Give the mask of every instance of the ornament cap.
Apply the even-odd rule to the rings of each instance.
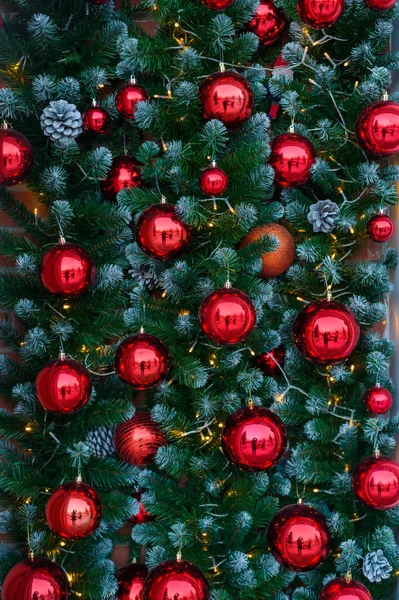
[[[250,407],[251,411],[254,407],[254,402],[252,398],[249,398],[247,404],[249,409]]]
[[[76,483],[82,483],[83,481],[82,475],[81,474],[77,474],[79,475],[76,478]]]
[[[143,326],[141,326],[139,332],[140,334],[144,334],[145,330]]]
[[[212,159],[211,161],[211,165],[213,168],[217,166],[217,163],[215,159]]]
[[[182,561],[182,552],[183,551],[179,550],[176,555],[176,559],[178,562]]]
[[[64,236],[62,235],[60,235],[59,239],[59,243],[63,245],[66,243],[66,240]]]
[[[381,456],[381,452],[380,452],[379,448],[375,448],[373,453],[375,458],[379,458]]]
[[[1,123],[0,128],[0,129],[5,130],[9,129],[8,128],[8,125],[6,121],[5,120]]]
[[[229,279],[226,282],[224,287],[226,288],[224,289],[231,289],[232,287],[232,285]]]
[[[132,74],[130,78],[130,84],[134,85],[135,83],[136,85],[136,79],[134,75]]]
[[[223,72],[221,73],[225,72],[226,68],[225,69],[225,64],[222,62],[219,63],[219,68],[220,72]]]
[[[329,288],[329,290],[327,290],[327,292],[326,296],[328,301],[331,301],[332,299],[332,292]]]
[[[29,550],[28,553],[28,558],[29,560],[33,560],[35,557],[33,550]]]
[[[92,102],[92,106],[95,107],[97,106],[97,102],[96,99],[93,99]]]
[[[381,386],[380,382],[376,382],[375,387],[377,388],[381,388]]]
[[[345,581],[346,583],[350,583],[352,580],[352,575],[350,571],[349,572],[348,570],[344,576]]]
[[[66,358],[66,354],[62,349],[59,353],[59,360],[64,361]]]
[[[294,123],[292,123],[289,128],[289,133],[295,133],[295,127]]]
[[[302,498],[298,498],[297,504],[302,505],[303,503],[303,499]]]
[[[382,96],[383,101],[387,101],[389,100],[389,96],[387,91],[384,91],[383,94],[383,98]]]
[[[165,204],[167,203],[167,199],[166,198],[162,193],[160,202],[161,204]]]

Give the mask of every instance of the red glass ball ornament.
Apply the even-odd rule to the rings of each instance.
[[[284,18],[282,12],[274,6],[274,0],[262,0],[256,9],[253,19],[247,24],[246,28],[254,33],[259,38],[260,44],[266,47],[271,45],[277,41],[284,28]]]
[[[4,581],[2,588],[2,600],[39,600],[43,599],[60,600],[69,600],[69,586],[67,577],[65,572],[59,565],[44,557],[35,557],[33,558],[28,558],[16,564],[8,573]]]
[[[371,594],[363,584],[355,580],[343,578],[335,578],[327,583],[327,584],[322,590],[319,600],[373,600]]]
[[[199,323],[201,328],[205,335],[213,341],[223,345],[236,344],[244,340],[252,330],[255,324],[256,318],[256,311],[251,301],[247,295],[239,289],[229,288],[221,288],[210,293],[202,302],[199,309]]]
[[[121,460],[134,466],[145,467],[153,463],[156,454],[159,448],[167,445],[166,439],[161,429],[153,421],[150,413],[136,413],[133,418],[117,426],[114,435],[115,450]]]
[[[297,8],[300,18],[311,27],[315,29],[323,29],[334,25],[339,19],[343,11],[344,5],[344,0],[298,0]]]
[[[120,344],[115,355],[115,368],[117,376],[125,383],[138,390],[144,390],[149,389],[157,385],[167,374],[170,368],[170,357],[169,350],[159,338],[145,333],[140,333],[129,337]]]
[[[376,157],[384,157],[393,155],[399,152],[399,103],[387,100],[380,100],[372,103],[363,110],[357,120],[355,130],[358,143],[364,150]]]
[[[92,387],[91,379],[87,370],[77,361],[61,356],[61,357],[48,363],[39,373],[36,379],[36,395],[43,408],[51,412],[58,414],[71,414],[76,412],[84,406],[90,398]]]
[[[359,463],[354,472],[352,482],[354,492],[358,499],[364,503],[368,507],[378,510],[385,510],[393,508],[399,504],[399,464],[394,460],[388,457],[382,456],[370,456]]]
[[[66,298],[79,296],[88,290],[93,283],[95,278],[96,269],[92,258],[88,252],[80,246],[70,243],[61,243],[48,250],[43,256],[40,267],[40,275],[43,286],[52,294]]]
[[[388,10],[394,7],[396,3],[396,0],[365,0],[365,3],[368,8],[381,11]]]
[[[227,190],[228,184],[228,177],[226,173],[220,168],[216,166],[215,162],[211,166],[203,170],[199,178],[199,184],[201,191],[205,194],[209,196],[215,197],[220,196]]]
[[[34,162],[34,155],[32,146],[26,137],[22,134],[3,125],[0,128],[0,186],[13,186],[25,180],[30,174],[32,170]]]
[[[148,100],[148,94],[145,88],[135,83],[130,83],[120,88],[116,96],[116,108],[120,114],[129,119],[133,119],[135,113],[137,102]]]
[[[210,595],[208,583],[202,571],[194,564],[184,560],[169,560],[159,564],[150,572],[145,582],[143,592],[143,600],[209,600]]]
[[[202,0],[203,5],[207,7],[208,9],[213,10],[219,11],[224,10],[232,5],[235,1],[236,0]]]
[[[105,179],[101,183],[102,192],[109,201],[116,201],[117,195],[123,189],[142,186],[141,171],[137,165],[136,161],[130,156],[123,155],[113,159],[110,171]]]
[[[393,221],[388,215],[382,214],[378,214],[372,217],[371,217],[367,224],[367,231],[369,236],[371,240],[381,243],[386,242],[392,237],[395,231],[395,226]]]
[[[136,242],[144,253],[152,258],[164,261],[178,256],[185,251],[191,241],[192,235],[191,227],[182,222],[176,214],[174,205],[167,203],[161,203],[152,206],[145,210],[140,216],[136,225]]]
[[[313,363],[329,365],[341,362],[348,358],[356,348],[360,335],[360,328],[351,310],[346,306],[339,302],[331,300],[321,300],[307,305],[300,311],[294,323],[293,330],[293,339],[296,347],[302,355]]]
[[[370,412],[377,415],[379,414],[383,414],[389,411],[393,403],[393,399],[391,393],[385,387],[378,386],[368,389],[364,397],[364,401],[366,409]]]
[[[331,546],[331,537],[324,516],[311,506],[303,504],[287,505],[275,514],[271,520],[267,532],[267,541],[273,555],[284,567],[296,571],[308,571],[316,568],[326,560],[330,552]]]
[[[286,133],[277,136],[270,141],[271,153],[269,161],[275,172],[275,182],[283,187],[296,187],[305,184],[309,179],[311,175],[311,168],[316,159],[316,152],[312,143],[305,137],[296,133]]]
[[[105,133],[108,129],[110,125],[111,120],[108,111],[95,103],[93,105],[85,110],[82,116],[83,129],[90,132],[101,134]]]
[[[215,73],[205,79],[199,88],[200,98],[204,119],[218,119],[228,126],[237,126],[243,123],[251,116],[254,104],[254,97],[252,89],[248,81],[239,74],[232,70],[228,71]]]
[[[142,600],[144,582],[148,574],[148,568],[143,564],[134,563],[119,569],[116,573],[116,577],[118,581],[118,589],[115,596],[120,600]]]
[[[284,227],[277,223],[270,223],[256,227],[246,234],[240,243],[240,247],[245,247],[258,241],[266,235],[278,237],[279,245],[274,251],[266,252],[261,255],[262,263],[262,267],[258,275],[263,278],[274,278],[286,272],[293,262],[295,255],[295,242],[289,231]]]
[[[140,491],[133,494],[133,497],[138,501],[139,509],[137,513],[130,518],[130,522],[134,525],[150,522],[155,520],[155,517],[150,514],[146,509],[142,503],[141,500],[142,493]]]
[[[231,463],[244,470],[251,471],[265,471],[277,464],[286,448],[286,431],[283,423],[277,415],[265,407],[257,406],[252,408],[248,407],[239,409],[229,416],[225,423],[222,433],[221,443],[224,454]]]
[[[274,349],[267,353],[263,353],[256,357],[255,360],[256,363],[259,368],[265,375],[273,377],[277,377],[281,375],[281,371],[279,367],[284,368],[285,355],[285,348],[283,345],[279,345],[278,347]]]
[[[48,526],[56,534],[65,539],[78,540],[86,537],[92,534],[98,527],[100,523],[102,514],[102,506],[100,498],[96,491],[90,486],[79,481],[61,484],[51,495],[46,505],[45,513]]]

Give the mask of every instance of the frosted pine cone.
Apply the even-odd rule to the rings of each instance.
[[[393,569],[384,555],[382,550],[381,549],[368,553],[365,557],[363,563],[363,574],[367,577],[370,582],[375,582],[379,583],[382,579],[386,579],[390,577],[390,574]]]
[[[329,200],[321,200],[316,203],[311,205],[307,216],[308,220],[313,226],[313,230],[316,232],[330,233],[334,228],[335,219],[339,214],[340,210],[337,204]]]
[[[44,134],[51,138],[52,141],[61,141],[77,137],[82,131],[82,116],[74,104],[69,103],[64,100],[51,101],[43,111],[41,118],[41,126]]]
[[[98,457],[106,457],[110,456],[115,452],[114,443],[114,427],[101,426],[97,429],[88,433],[85,443],[86,443],[90,450],[90,455]]]

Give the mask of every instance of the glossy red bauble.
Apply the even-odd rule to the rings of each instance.
[[[205,194],[209,196],[215,197],[223,195],[227,189],[228,185],[228,177],[226,173],[220,168],[213,164],[213,165],[203,170],[199,178],[199,184],[201,191]]]
[[[348,358],[355,349],[360,338],[360,328],[351,310],[346,306],[339,302],[331,300],[321,300],[307,305],[300,311],[294,323],[293,330],[293,339],[296,347],[302,355],[313,363],[329,365],[341,362]]]
[[[287,505],[273,516],[270,522],[267,532],[267,541],[273,555],[284,567],[296,571],[308,571],[316,568],[326,560],[330,552],[331,546],[331,537],[324,516],[311,506],[303,504]]]
[[[251,471],[264,471],[274,466],[280,459],[286,448],[286,431],[283,423],[277,415],[265,407],[257,406],[253,408],[247,407],[239,409],[229,416],[222,431],[221,445],[224,453],[230,462],[244,470]]]
[[[25,559],[15,565],[8,573],[4,581],[2,588],[2,600],[39,600],[43,599],[60,600],[69,600],[69,586],[67,576],[64,570],[58,565],[47,558],[39,557]]]
[[[167,445],[166,439],[161,429],[155,423],[152,419],[150,413],[136,413],[133,418],[117,426],[115,431],[114,440],[116,452],[121,460],[134,466],[145,467],[153,463],[156,454],[159,448]]]
[[[359,463],[354,472],[352,483],[354,491],[359,500],[369,507],[378,510],[387,510],[393,508],[399,504],[399,464],[394,460],[388,457],[382,456],[377,457],[370,456]]]
[[[365,0],[365,3],[367,7],[372,9],[375,10],[381,11],[388,10],[394,7],[396,3],[397,0]]]
[[[34,162],[34,155],[32,146],[26,137],[17,131],[2,126],[0,129],[0,186],[13,186],[25,180],[30,174],[32,170]]]
[[[145,582],[143,592],[143,600],[209,600],[210,593],[207,581],[201,570],[193,564],[184,560],[168,560],[155,567],[150,573]]]
[[[64,298],[77,297],[87,291],[94,282],[96,270],[93,260],[89,253],[83,247],[70,243],[60,243],[53,247],[45,253],[42,259],[40,267],[40,275],[42,283],[46,290],[53,294]]]
[[[343,11],[344,5],[344,0],[298,0],[297,8],[300,17],[306,24],[315,29],[323,29],[334,25],[339,19]]]
[[[296,187],[305,184],[309,179],[311,175],[311,168],[316,159],[316,152],[312,143],[305,137],[296,133],[287,133],[276,136],[270,143],[271,149],[271,153],[269,161],[275,172],[275,182],[283,187]]]
[[[365,150],[376,157],[384,157],[393,155],[399,152],[399,103],[387,100],[380,100],[372,103],[363,110],[357,120],[355,130],[358,143]]]
[[[144,253],[152,258],[159,260],[166,260],[177,257],[187,249],[192,237],[192,232],[191,227],[182,222],[177,215],[173,204],[165,203],[161,203],[152,206],[145,210],[140,216],[136,225],[136,242]]]
[[[240,243],[240,247],[245,247],[250,244],[257,242],[267,235],[276,237],[279,243],[279,247],[270,252],[266,252],[260,255],[262,262],[262,267],[258,275],[263,278],[274,278],[286,272],[293,262],[295,255],[295,242],[290,232],[284,227],[277,223],[268,223],[268,224],[257,226],[246,234]]]
[[[105,179],[101,183],[102,192],[109,201],[116,201],[117,195],[123,189],[142,186],[141,171],[137,165],[136,161],[131,156],[122,155],[113,159],[110,171]]]
[[[90,486],[81,482],[76,481],[60,485],[51,495],[46,505],[46,518],[49,528],[56,534],[65,539],[78,540],[86,537],[92,534],[98,527],[100,523],[102,515],[102,506],[100,497],[94,489]]]
[[[393,235],[395,231],[395,226],[393,221],[388,215],[382,214],[378,214],[372,217],[371,217],[367,224],[367,231],[369,236],[372,240],[380,243],[387,242]]]
[[[357,581],[344,578],[337,578],[328,582],[326,586],[322,590],[318,600],[373,600],[371,594],[363,584]]]
[[[120,88],[116,96],[116,100],[115,101],[118,112],[125,117],[133,120],[137,103],[148,99],[148,93],[143,87],[135,83],[130,83]]]
[[[213,10],[218,10],[216,11],[224,10],[232,5],[235,1],[236,0],[202,0],[202,2],[208,9]]]
[[[257,7],[253,19],[247,24],[246,28],[254,33],[259,39],[260,43],[264,46],[269,46],[276,42],[283,30],[285,24],[284,17],[281,11],[274,6],[274,0],[261,0],[260,4]]]
[[[213,341],[223,345],[234,344],[241,342],[247,337],[254,327],[256,319],[256,311],[251,301],[247,295],[240,290],[231,288],[222,288],[210,293],[202,302],[199,309],[199,320],[200,326],[205,335]]]
[[[199,91],[203,114],[204,119],[218,119],[228,126],[237,126],[243,123],[251,116],[254,104],[254,97],[252,89],[248,81],[235,71],[218,72],[206,78],[201,85]]]
[[[256,357],[255,360],[256,363],[259,368],[265,375],[273,377],[278,377],[281,373],[281,369],[278,367],[284,368],[285,354],[285,348],[283,345],[279,345],[278,347],[274,349],[267,353],[263,353]]]
[[[163,342],[156,337],[145,333],[140,333],[129,337],[120,344],[115,355],[115,368],[117,376],[125,383],[138,390],[144,390],[149,389],[157,385],[168,373],[170,366],[170,356],[169,351]]]
[[[115,596],[120,600],[142,600],[144,582],[148,574],[148,568],[143,564],[134,563],[119,569],[116,573],[116,577],[118,581],[118,589]]]
[[[96,104],[92,104],[94,105],[85,110],[82,116],[83,129],[90,132],[101,134],[105,133],[108,129],[110,125],[110,116],[107,110]]]
[[[389,411],[393,403],[393,399],[391,393],[385,387],[378,386],[368,389],[364,397],[364,401],[366,409],[370,412],[377,415],[379,414],[383,414]]]
[[[51,412],[58,414],[68,414],[75,413],[85,405],[90,398],[92,387],[91,379],[87,370],[79,363],[72,359],[66,358],[61,356],[61,358],[49,362],[39,373],[36,379],[36,395],[43,408]]]

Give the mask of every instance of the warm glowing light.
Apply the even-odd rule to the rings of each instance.
[[[71,307],[71,305],[66,303],[64,304],[63,305],[63,309],[66,310],[70,309]]]

